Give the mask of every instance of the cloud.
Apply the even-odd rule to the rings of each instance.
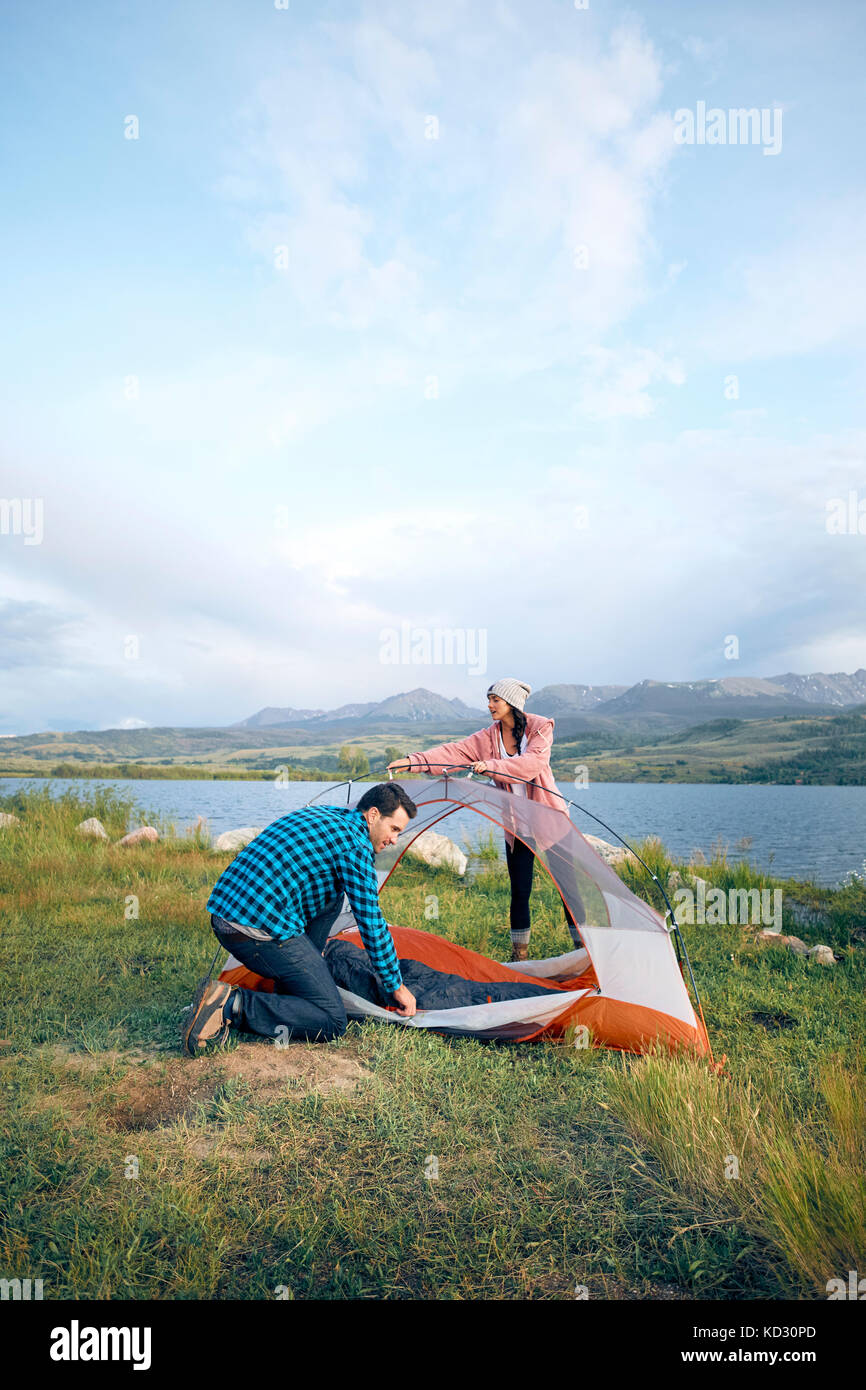
[[[663,63],[650,42],[635,26],[619,28],[607,38],[586,37],[578,57],[540,51],[527,63],[525,44],[507,24],[455,6],[460,41],[420,36],[412,16],[396,10],[391,31],[372,21],[323,28],[336,60],[327,64],[302,48],[289,72],[263,80],[247,105],[223,191],[228,196],[239,179],[236,209],[249,245],[273,270],[273,292],[322,324],[344,333],[387,334],[392,353],[399,343],[418,371],[435,359],[452,382],[504,369],[521,371],[572,359],[641,302],[654,249],[650,229],[652,202],[674,150],[669,114],[660,109]],[[491,106],[489,87],[478,88],[477,45],[483,38],[501,66],[497,85],[513,93],[506,104]],[[589,266],[575,269],[575,247],[587,246]],[[250,208],[249,180],[263,191],[258,209]],[[275,268],[275,247],[287,247],[286,268]],[[425,139],[431,114],[440,123],[436,139]],[[463,235],[471,211],[471,236]]]
[[[290,530],[248,536],[241,528],[226,546],[176,514],[169,530],[143,524],[133,547],[120,545],[112,558],[110,587],[85,567],[99,533],[68,497],[65,545],[41,546],[43,595],[52,581],[66,594],[65,615],[76,614],[65,651],[56,646],[64,624],[43,601],[28,603],[23,579],[7,614],[7,632],[24,631],[6,727],[43,727],[53,712],[61,660],[65,727],[94,727],[131,708],[149,724],[226,724],[266,704],[329,706],[427,684],[450,695],[476,698],[475,681],[458,667],[398,668],[382,664],[381,630],[402,623],[486,632],[489,669],[527,669],[534,685],[556,680],[633,681],[649,675],[679,680],[701,676],[728,633],[740,636],[742,670],[806,669],[798,654],[820,649],[822,666],[839,670],[866,641],[860,596],[866,584],[866,542],[860,536],[830,536],[825,525],[827,499],[863,483],[865,434],[816,435],[800,443],[754,435],[750,418],[723,427],[619,445],[588,444],[576,430],[574,464],[529,469],[519,483],[469,477],[449,505],[382,508],[380,497],[327,520],[295,515]],[[124,635],[140,636],[139,658],[124,659]]]
[[[54,610],[48,605],[36,600],[0,599],[0,667],[9,670],[34,667],[58,669],[69,662],[69,639],[81,629],[81,618],[70,613]]]
[[[655,402],[647,388],[658,382],[681,387],[685,381],[685,373],[681,362],[645,348],[631,348],[621,352],[597,347],[585,352],[586,367],[578,390],[577,409],[579,413],[593,419],[606,419],[617,416],[645,418],[655,410]]]
[[[724,296],[702,306],[703,330],[698,333],[699,349],[712,360],[744,360],[758,358],[783,358],[847,344],[861,353],[866,314],[866,242],[862,233],[866,220],[866,198],[860,195],[821,202],[820,206],[802,210],[794,234],[783,239],[769,254],[739,256],[722,277]]]
[[[371,193],[376,192],[376,162],[386,150],[389,161],[423,155],[426,106],[422,99],[439,85],[435,61],[423,47],[408,43],[380,24],[364,20],[355,24],[322,24],[316,40],[298,43],[294,61],[284,66],[278,77],[265,76],[239,116],[240,132],[233,155],[234,165],[216,185],[224,197],[235,200],[240,215],[249,209],[244,232],[249,246],[273,267],[277,266],[276,249],[286,247],[285,264],[276,269],[277,287],[290,291],[292,298],[336,327],[350,330],[367,329],[419,312],[419,277],[428,260],[402,233],[390,199],[373,215]],[[376,256],[370,243],[383,240],[391,242],[391,252]],[[258,191],[259,210],[249,208],[254,188]],[[330,52],[331,62],[323,62],[323,49]]]
[[[696,35],[688,35],[682,42],[682,48],[692,60],[703,68],[703,80],[711,85],[718,77],[722,69],[723,61],[727,55],[730,41],[726,38],[708,40]]]
[[[444,0],[434,6],[362,1],[348,20],[312,14],[266,52],[239,24],[238,55],[217,91],[227,131],[203,177],[213,204],[178,208],[179,244],[213,226],[178,317],[116,301],[136,330],[133,364],[106,285],[79,276],[102,317],[69,316],[51,386],[8,379],[7,394],[30,392],[6,491],[45,498],[45,543],[9,551],[6,661],[16,670],[8,717],[44,724],[60,706],[73,727],[122,718],[153,723],[231,722],[263,704],[328,705],[422,683],[471,700],[477,694],[464,672],[386,669],[379,659],[380,628],[407,622],[487,630],[491,669],[530,671],[532,682],[702,675],[723,634],[738,631],[752,671],[801,665],[795,652],[848,661],[862,635],[863,550],[856,537],[828,537],[823,522],[826,498],[863,484],[864,440],[855,434],[773,436],[773,413],[732,411],[724,426],[671,431],[672,403],[701,423],[687,392],[703,363],[843,349],[848,388],[861,383],[856,349],[866,308],[863,198],[842,198],[799,214],[816,169],[805,157],[796,194],[779,194],[766,251],[745,173],[730,174],[729,235],[718,237],[719,198],[697,198],[688,153],[674,143],[664,84],[672,64],[728,62],[723,45],[670,36],[654,43],[637,22],[615,27],[597,10]],[[138,370],[140,399],[125,401],[121,381]],[[106,226],[106,242],[124,247],[127,226]],[[123,657],[128,634],[140,638],[140,656]],[[441,398],[425,401],[425,383],[436,376]],[[167,293],[177,264],[166,256]]]

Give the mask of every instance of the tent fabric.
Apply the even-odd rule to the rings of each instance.
[[[594,1044],[640,1053],[656,1042],[705,1054],[710,1051],[706,1030],[692,1007],[665,920],[656,910],[637,898],[583,837],[565,813],[471,778],[443,777],[421,782],[401,782],[419,811],[393,849],[378,856],[377,864],[390,857],[379,872],[380,890],[389,881],[404,853],[419,835],[460,809],[471,810],[527,843],[552,878],[576,919],[583,948],[543,961],[521,962],[519,969],[459,946],[436,934],[389,923],[399,957],[472,982],[518,982],[548,985],[540,996],[420,1010],[410,1020],[350,989],[339,989],[349,1016],[504,1042],[561,1036],[580,1024],[590,1029]],[[274,988],[230,957],[219,979],[248,988]],[[363,950],[361,937],[349,911],[345,907],[330,934]],[[366,788],[330,788],[312,803],[354,804]]]

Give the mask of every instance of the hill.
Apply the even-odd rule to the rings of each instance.
[[[765,720],[725,719],[710,721],[642,745],[589,753],[585,742],[555,743],[554,772],[562,780],[573,777],[575,765],[585,764],[591,781],[646,781],[850,785],[866,786],[866,706],[840,714],[807,719],[788,716]]]
[[[344,705],[332,711],[266,707],[248,718],[229,726],[233,729],[251,728],[294,727],[300,723],[331,724],[342,724],[352,720],[364,721],[368,724],[392,721],[403,722],[419,722],[464,719],[478,720],[485,718],[485,711],[472,708],[459,699],[449,699],[424,688],[417,688],[387,698],[381,701]]]
[[[571,781],[575,766],[586,766],[596,780],[821,782],[827,784],[866,785],[863,705],[839,708],[866,684],[866,671],[851,674],[778,677],[772,681],[744,676],[692,682],[643,681],[631,687],[562,684],[543,687],[531,697],[527,707],[556,719],[553,767],[559,777]],[[233,776],[270,774],[281,766],[314,780],[340,777],[340,749],[346,745],[374,775],[382,775],[389,760],[399,754],[463,737],[490,721],[487,712],[419,687],[379,701],[344,705],[333,710],[267,707],[229,727],[172,727],[40,732],[0,739],[0,775],[49,775],[178,776],[188,767],[198,776],[218,772]]]
[[[770,678],[770,683],[785,689],[791,695],[805,702],[839,707],[852,706],[866,702],[866,669],[861,668],[852,674],[840,673],[829,675],[818,673],[807,675],[787,674]]]
[[[532,712],[554,718],[561,715],[592,710],[626,692],[629,687],[618,685],[604,685],[598,686],[574,684],[554,684],[542,687],[528,698],[526,709]]]
[[[815,703],[797,697],[782,687],[762,679],[745,677],[731,677],[693,682],[661,682],[646,679],[632,687],[623,694],[599,706],[599,712],[607,716],[660,714],[676,720],[689,719],[702,716],[713,718],[724,716],[747,718],[771,717],[778,713],[815,713]]]

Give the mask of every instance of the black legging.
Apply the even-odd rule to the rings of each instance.
[[[515,838],[512,848],[506,840],[506,860],[511,886],[510,925],[512,945],[528,945],[531,930],[530,897],[532,888],[535,858],[533,851],[522,841]],[[575,947],[580,948],[582,943],[577,932],[574,916],[563,898],[565,916]],[[574,884],[574,891],[578,905],[581,900]]]

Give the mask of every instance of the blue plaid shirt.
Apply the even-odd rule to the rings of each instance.
[[[242,849],[217,880],[206,906],[211,914],[249,926],[266,928],[279,940],[302,934],[306,926],[341,891],[345,892],[373,966],[387,991],[393,992],[403,984],[399,963],[389,928],[380,910],[374,851],[363,813],[351,808],[311,806],[287,814],[271,824]]]

